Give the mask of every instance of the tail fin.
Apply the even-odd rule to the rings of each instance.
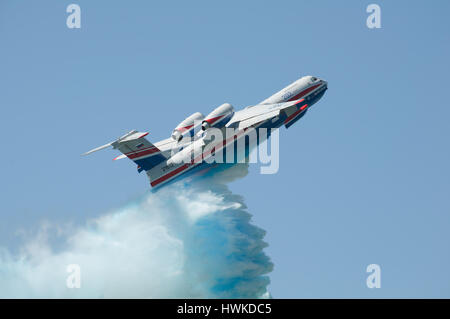
[[[140,132],[133,130],[113,142],[104,145],[84,153],[84,156],[111,146],[115,149],[118,149],[123,155],[116,157],[114,160],[127,157],[133,161],[138,165],[138,172],[150,170],[152,168],[167,159],[156,146],[155,146],[144,137],[149,133]]]

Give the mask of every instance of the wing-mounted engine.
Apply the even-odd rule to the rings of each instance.
[[[184,120],[179,124],[176,127],[173,132],[171,138],[178,142],[181,141],[184,136],[188,136],[191,137],[194,135],[195,125],[200,122],[205,118],[204,115],[199,112],[196,112]]]
[[[234,114],[234,109],[232,105],[228,103],[224,103],[209,114],[205,118],[202,123],[202,130],[207,130],[208,128],[213,127],[219,128],[225,126],[225,125],[231,118]]]

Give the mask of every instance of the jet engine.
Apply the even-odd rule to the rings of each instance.
[[[234,109],[232,105],[228,103],[224,103],[209,114],[206,116],[202,123],[202,130],[204,131],[211,127],[223,127],[231,118],[234,114]]]
[[[179,124],[176,127],[173,132],[171,138],[178,142],[183,138],[183,137],[188,135],[193,136],[196,122],[199,122],[205,118],[204,115],[199,112],[197,112],[188,117]]]

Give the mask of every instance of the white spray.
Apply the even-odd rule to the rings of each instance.
[[[231,167],[223,166],[202,176],[168,185],[156,192],[147,194],[138,200],[90,222],[65,236],[65,247],[56,251],[43,235],[26,244],[19,254],[12,254],[5,249],[0,249],[0,298],[29,298],[232,298],[251,298],[267,296],[268,275],[274,266],[262,250],[267,246],[263,239],[266,232],[250,223],[251,216],[247,211],[242,197],[231,193],[226,185],[229,181],[246,175],[248,167],[242,163]],[[80,265],[80,288],[68,289],[67,284],[67,265]]]

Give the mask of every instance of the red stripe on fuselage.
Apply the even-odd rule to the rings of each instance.
[[[320,86],[322,84],[319,84],[312,86],[304,90],[295,96],[290,99],[289,100],[289,101],[293,101],[299,99],[312,91]]]
[[[147,155],[159,152],[161,151],[157,148],[155,147],[150,149],[149,149],[133,153],[134,154],[129,154],[126,156],[130,159],[133,159]]]
[[[137,150],[126,153],[123,153],[128,156],[129,155],[134,153],[141,152],[145,150],[148,150],[156,148],[154,145],[141,149]]]
[[[165,181],[171,177],[177,174],[185,169],[189,167],[189,164],[185,164],[163,176],[153,182],[151,182],[151,186],[153,187]]]
[[[189,163],[187,163],[174,170],[150,183],[152,187],[156,186],[157,185],[180,173],[184,170],[188,168],[192,165],[196,165],[201,163],[200,159],[205,159],[203,155],[207,152],[203,152],[202,154],[198,156]],[[223,148],[233,140],[233,141],[239,137],[241,135],[248,129],[246,128],[229,138],[218,143],[214,148],[209,151],[210,155],[214,149],[215,153]]]

